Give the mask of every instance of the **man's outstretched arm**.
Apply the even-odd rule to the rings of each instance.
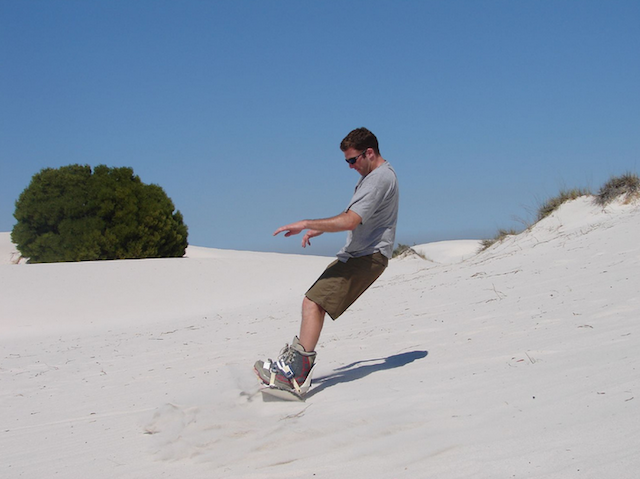
[[[328,232],[334,232],[349,231],[354,229],[361,223],[362,219],[358,214],[350,210],[330,218],[309,220],[302,220],[279,228],[274,232],[274,236],[284,231],[286,237],[298,234],[305,230],[309,230],[303,239],[302,246],[305,247],[310,244],[310,238],[318,236],[323,233]]]

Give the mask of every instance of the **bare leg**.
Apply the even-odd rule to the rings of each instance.
[[[314,351],[320,336],[323,327],[325,312],[323,308],[314,302],[305,297],[302,306],[302,318],[299,339],[300,344],[305,348],[305,351],[310,352]]]

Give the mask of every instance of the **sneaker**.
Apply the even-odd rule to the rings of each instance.
[[[303,346],[299,343],[299,339],[295,337],[291,345],[286,345],[281,351],[277,360],[257,361],[254,366],[255,371],[262,382],[267,385],[277,388],[296,391],[298,394],[306,392],[310,386],[310,372],[313,367],[316,355],[316,352],[306,352]]]

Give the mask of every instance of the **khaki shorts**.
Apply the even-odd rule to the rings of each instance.
[[[330,264],[324,272],[307,292],[306,297],[323,308],[334,321],[365,292],[383,272],[387,266],[389,259],[380,253],[375,254],[356,258],[350,258],[346,263],[337,260]]]

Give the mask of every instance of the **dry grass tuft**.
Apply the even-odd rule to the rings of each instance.
[[[626,196],[625,200],[630,201],[639,197],[640,197],[640,179],[637,174],[631,173],[626,173],[621,176],[610,179],[600,190],[595,199],[596,204],[603,207],[610,203],[617,198],[622,196]]]

